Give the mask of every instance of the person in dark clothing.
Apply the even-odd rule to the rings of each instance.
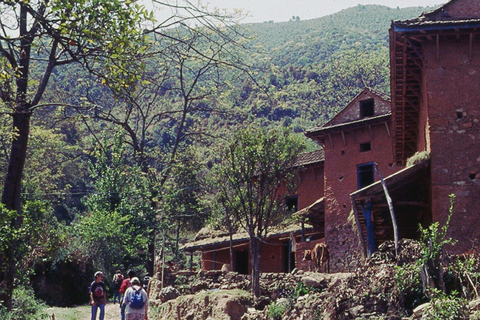
[[[142,282],[142,286],[145,291],[147,291],[148,287],[148,284],[151,278],[149,274],[147,273],[144,277]]]
[[[100,309],[99,320],[104,320],[105,313],[106,295],[106,287],[103,281],[104,275],[102,271],[97,271],[94,276],[95,280],[91,284],[89,290],[91,309],[91,320],[96,320],[97,309]]]
[[[117,299],[120,304],[121,302],[122,295],[120,293],[120,288],[123,281],[123,276],[120,270],[117,270],[115,276],[114,274],[112,281],[114,293],[113,298],[114,305],[115,304]]]

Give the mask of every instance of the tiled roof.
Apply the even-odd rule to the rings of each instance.
[[[382,99],[387,101],[391,101],[391,99],[390,95],[384,92],[368,87],[366,89],[378,96]]]
[[[477,26],[480,22],[480,18],[478,15],[478,5],[467,0],[452,0],[432,11],[425,13],[416,18],[402,21],[393,21],[393,25],[396,27],[412,28],[417,27],[445,27],[454,25],[458,27],[468,27]],[[473,7],[476,9],[472,11]]]
[[[230,237],[228,236],[219,236],[190,242],[185,244],[181,249],[184,251],[189,251],[191,252],[199,250],[205,250],[229,245]],[[271,231],[267,233],[266,239],[279,237],[282,236],[287,236],[294,232],[296,234],[301,232],[302,228],[300,224],[291,224],[287,226],[279,226],[271,227]],[[248,233],[244,232],[240,232],[232,235],[232,242],[237,243],[249,242],[249,237]],[[312,230],[312,226],[308,224],[304,224],[304,230],[309,233],[313,232]]]
[[[467,19],[457,20],[453,19],[445,20],[426,20],[423,16],[417,17],[419,18],[409,20],[401,21],[394,21],[393,24],[398,27],[402,27],[429,26],[447,26],[454,25],[459,26],[463,25],[468,26],[472,24],[480,24],[480,19]]]
[[[324,151],[325,150],[322,149],[314,151],[311,152],[301,153],[298,157],[294,165],[295,167],[299,167],[308,165],[316,163],[323,162],[325,159]]]
[[[311,129],[306,131],[306,136],[311,137],[312,135],[316,135],[320,133],[330,132],[335,131],[339,129],[343,129],[348,128],[354,126],[365,125],[372,124],[372,123],[385,121],[391,118],[391,113],[373,117],[369,117],[358,120],[345,123],[341,123],[339,124],[326,127],[319,127]]]

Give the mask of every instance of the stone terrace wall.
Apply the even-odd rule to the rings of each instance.
[[[173,286],[182,294],[194,294],[203,290],[212,290],[219,289],[226,290],[239,289],[251,291],[251,276],[239,274],[235,272],[224,272],[219,270],[203,271],[196,272],[181,271],[175,274],[176,283],[168,284]],[[262,289],[261,295],[273,299],[289,294],[293,291],[306,275],[311,273],[298,270],[291,273],[262,273],[260,279],[260,285]],[[149,282],[148,293],[152,300],[159,300],[162,287],[161,282],[161,273],[156,273]]]

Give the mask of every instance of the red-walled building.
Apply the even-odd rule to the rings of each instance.
[[[330,271],[351,271],[381,243],[394,238],[392,215],[395,219],[399,238],[419,238],[419,225],[426,226],[433,222],[445,223],[449,214],[450,194],[454,194],[456,198],[448,235],[459,241],[452,250],[458,253],[477,245],[480,238],[480,208],[477,203],[480,196],[480,0],[453,0],[438,9],[412,20],[392,22],[390,32],[391,98],[369,89],[364,90],[330,121],[322,126],[307,131],[306,136],[315,140],[322,146],[321,161],[306,161],[297,195],[286,200],[286,205],[299,210],[297,214],[307,219],[313,226],[309,229],[295,227],[285,232],[278,231],[270,236],[272,247],[267,246],[262,257],[262,271],[286,272],[293,267],[292,261],[296,260],[296,266],[306,270],[306,265],[300,263],[299,253],[319,241],[327,243],[330,253]],[[227,244],[211,239],[204,243],[190,244],[186,251],[202,250],[205,269],[218,269],[222,267],[207,261],[229,261]],[[236,255],[244,260],[248,255],[247,239],[237,242]],[[384,185],[393,206],[389,207]],[[298,248],[295,257],[291,250],[292,246]],[[309,235],[313,241],[302,242]],[[384,180],[383,186],[379,181],[380,173]]]
[[[386,176],[393,173],[399,169],[395,163],[392,144],[391,113],[391,106],[388,96],[369,89],[365,89],[331,120],[322,126],[307,131],[306,136],[313,139],[323,146],[325,154],[325,174],[324,178],[325,200],[325,228],[326,242],[330,252],[330,265],[332,270],[353,270],[362,257],[359,238],[356,234],[356,229],[349,194],[374,182],[379,179],[375,168],[377,164],[382,175]]]
[[[394,212],[398,226],[399,238],[418,238],[418,224],[425,226],[438,221],[443,226],[449,217],[450,193],[456,196],[447,236],[459,241],[450,251],[458,254],[477,245],[480,238],[480,209],[477,205],[480,194],[480,6],[479,0],[453,0],[438,9],[412,20],[392,22],[390,32],[392,119],[395,164],[406,168],[386,178],[385,182],[391,194]],[[364,248],[373,247],[384,240],[393,239],[392,221],[389,216],[384,192],[379,182],[351,194]],[[423,153],[424,159],[417,159]]]
[[[444,223],[448,217],[449,194],[455,194],[456,200],[448,234],[459,241],[454,250],[458,252],[468,249],[480,238],[480,208],[477,203],[480,198],[480,2],[476,0],[453,0],[432,12],[411,20],[393,22],[390,31],[391,71],[391,83],[393,118],[393,123],[395,130],[395,160],[397,164],[405,164],[408,157],[419,151],[426,151],[430,153],[431,195],[431,208],[432,220]]]
[[[298,243],[306,243],[299,246],[303,249],[312,247],[319,239],[324,238],[324,221],[317,213],[323,210],[323,203],[316,202],[323,197],[324,161],[324,154],[322,149],[317,151],[300,154],[294,167],[300,169],[298,173],[298,187],[294,196],[285,197],[285,205],[293,211],[300,211],[308,220],[308,213],[314,211],[316,216],[309,222],[314,224],[300,223],[280,228],[272,227],[264,244],[260,265],[261,272],[289,272],[299,265],[308,270],[308,265],[301,260],[302,250],[296,250]],[[187,244],[183,247],[183,251],[192,253],[196,251],[201,251],[201,266],[203,270],[220,270],[225,265],[230,265],[230,238],[227,233],[215,235],[211,234],[210,237],[197,237],[194,241]],[[233,235],[233,265],[229,268],[245,275],[251,272],[251,257],[249,251],[249,238],[247,233],[238,233]]]

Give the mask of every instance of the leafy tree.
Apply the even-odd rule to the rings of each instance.
[[[252,291],[257,298],[260,294],[259,280],[260,266],[260,259],[263,243],[269,229],[281,217],[281,213],[285,211],[284,201],[285,193],[281,187],[292,187],[294,175],[293,165],[298,155],[303,149],[301,137],[295,136],[288,128],[276,129],[256,128],[252,126],[237,132],[226,146],[222,155],[222,160],[217,169],[219,196],[227,211],[232,212],[236,220],[248,234],[251,254],[252,276]]]
[[[61,237],[58,232],[58,226],[54,218],[51,213],[52,211],[46,204],[38,201],[26,201],[23,213],[20,215],[17,211],[7,209],[4,204],[0,204],[0,253],[2,257],[11,257],[18,262],[15,266],[13,276],[19,285],[29,285],[28,277],[35,262],[46,257],[50,257],[58,247]],[[0,288],[2,296],[11,296],[14,290],[14,286],[3,286]],[[14,221],[16,224],[17,228],[11,228]]]
[[[73,63],[81,63],[93,72],[99,65],[106,66],[111,80],[125,86],[132,79],[124,72],[135,67],[131,56],[142,50],[143,38],[139,26],[140,19],[146,19],[147,11],[130,0],[122,1],[104,1],[100,0],[78,1],[63,0],[55,1],[21,1],[13,0],[0,3],[0,30],[0,62],[1,66],[0,93],[2,111],[11,115],[13,120],[12,124],[16,137],[11,143],[8,169],[2,195],[2,203],[10,210],[21,212],[21,184],[27,151],[31,119],[34,110],[41,105],[43,96],[55,67]],[[8,288],[13,286],[15,259],[11,256],[1,257],[7,267],[2,270],[0,278]],[[8,296],[1,296],[7,307],[11,308],[11,291]],[[12,228],[21,227],[21,216],[13,222]],[[33,70],[38,72],[34,77]]]
[[[180,237],[184,234],[198,231],[203,225],[207,217],[207,212],[200,198],[203,194],[202,186],[199,180],[200,165],[192,147],[182,152],[178,162],[172,170],[171,178],[164,184],[162,199],[160,207],[160,217],[168,227],[166,235],[171,238],[171,252],[176,259],[180,254],[179,249]]]
[[[92,179],[91,192],[84,202],[88,210],[86,214],[73,224],[78,236],[83,240],[83,245],[88,249],[90,260],[94,262],[95,267],[106,270],[112,270],[121,265],[125,268],[135,265],[146,265],[151,259],[148,255],[148,247],[153,245],[153,239],[149,237],[155,223],[156,208],[152,207],[150,203],[152,189],[152,185],[139,167],[129,161],[123,137],[118,133],[112,145],[97,147],[92,155],[92,160],[89,171]]]
[[[18,136],[12,142],[9,168],[3,190],[2,201],[10,209],[20,211],[20,185],[25,161],[31,116],[34,110],[39,107],[50,77],[57,66],[80,62],[92,70],[96,70],[99,64],[107,67],[110,78],[120,85],[126,85],[130,79],[124,76],[126,70],[130,70],[132,63],[129,58],[143,46],[143,37],[138,27],[138,21],[145,18],[146,12],[143,7],[132,5],[132,1],[107,2],[98,0],[73,2],[60,0],[55,2],[33,1],[10,1],[2,3],[0,47],[2,68],[4,71],[0,88],[4,111],[9,112],[13,118],[13,126]],[[41,77],[37,78],[30,71],[34,69],[42,72]]]

